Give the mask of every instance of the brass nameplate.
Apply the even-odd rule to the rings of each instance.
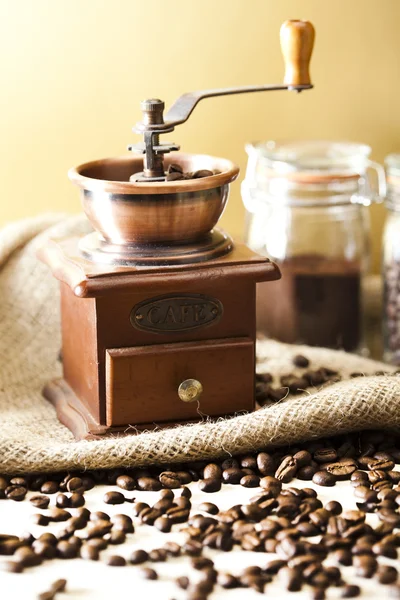
[[[168,332],[177,332],[190,330],[211,325],[218,321],[221,317],[223,313],[223,305],[219,300],[203,295],[197,294],[170,295],[151,298],[138,304],[132,309],[130,317],[132,325],[136,328],[157,333]]]

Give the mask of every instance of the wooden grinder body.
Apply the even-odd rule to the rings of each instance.
[[[45,395],[55,404],[59,419],[70,428],[77,439],[120,433],[233,414],[254,409],[255,337],[255,300],[256,282],[280,278],[279,270],[274,264],[239,244],[226,256],[194,265],[154,268],[112,267],[96,265],[78,256],[76,238],[49,242],[39,255],[52,269],[53,273],[61,282],[61,299],[63,378],[46,385]],[[204,390],[197,401],[183,402],[178,394],[179,385],[189,378],[201,383]]]

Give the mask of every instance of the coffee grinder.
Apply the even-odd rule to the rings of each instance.
[[[61,300],[63,378],[49,382],[43,393],[55,406],[58,417],[78,439],[89,439],[245,412],[254,410],[255,334],[255,311],[256,283],[276,280],[281,276],[277,266],[240,243],[234,243],[228,234],[215,227],[227,202],[230,184],[237,178],[239,170],[229,159],[178,153],[179,145],[160,141],[160,134],[169,133],[187,120],[200,100],[210,97],[260,91],[293,90],[298,92],[312,88],[308,68],[314,40],[314,28],[309,22],[288,21],[281,27],[281,43],[286,69],[283,85],[263,85],[192,92],[182,95],[164,116],[164,103],[157,98],[141,102],[143,117],[133,130],[143,135],[143,142],[129,148],[137,155],[98,160],[80,165],[69,172],[70,180],[79,187],[84,211],[95,231],[80,239],[73,237],[48,241],[38,254],[60,282]]]

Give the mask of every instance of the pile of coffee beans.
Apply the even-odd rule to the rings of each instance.
[[[315,600],[326,598],[327,588],[336,587],[341,598],[351,598],[361,595],[361,588],[345,578],[344,569],[352,565],[358,577],[371,579],[388,588],[388,596],[400,598],[397,567],[386,560],[397,559],[400,545],[400,471],[395,468],[400,462],[400,438],[387,432],[370,431],[216,460],[133,469],[0,477],[0,498],[21,503],[26,497],[38,511],[33,516],[33,524],[47,528],[53,523],[63,523],[54,534],[48,530],[36,537],[29,533],[23,536],[0,534],[0,568],[11,573],[19,573],[54,559],[80,559],[103,562],[110,567],[136,569],[134,575],[149,580],[158,580],[157,564],[185,556],[194,576],[180,576],[174,581],[181,594],[184,589],[188,600],[206,600],[214,590],[244,588],[268,594],[268,584],[278,580],[280,587],[293,592],[306,589]],[[102,557],[103,550],[125,545],[139,529],[148,525],[165,534],[180,530],[182,543],[169,540],[151,550],[137,549],[127,558],[117,551]],[[215,552],[230,552],[235,548],[244,551],[276,554],[262,566],[251,566],[238,573],[221,572],[215,566]],[[193,502],[192,491],[194,487],[211,494],[219,491],[226,483],[254,489],[254,495],[246,502],[221,510],[213,497],[198,504]],[[353,491],[354,507],[346,510],[330,492],[329,501],[323,501],[316,490],[334,487],[338,482],[345,482]],[[104,511],[90,511],[86,506],[87,492],[98,485],[114,487],[103,492]],[[39,600],[49,600],[65,588],[66,580],[60,580],[39,596]],[[157,492],[157,498],[150,504],[140,498],[142,491]],[[108,515],[107,506],[121,506],[119,514]],[[211,548],[214,560],[208,555]]]
[[[293,365],[295,368],[295,372],[284,375],[280,377],[278,385],[273,386],[273,376],[268,372],[256,374],[256,401],[259,407],[283,400],[288,396],[294,396],[302,394],[311,388],[316,388],[340,381],[341,377],[338,372],[328,367],[321,367],[317,369],[311,369],[309,359],[302,355],[298,355],[293,358]],[[364,373],[354,372],[349,375],[353,378],[363,376]],[[378,371],[374,375],[391,375],[391,372]]]
[[[203,169],[192,172],[188,172],[184,173],[182,168],[179,164],[171,163],[168,167],[166,174],[166,181],[170,182],[174,181],[185,180],[197,179],[211,176],[219,173],[219,171],[212,171],[207,169]]]

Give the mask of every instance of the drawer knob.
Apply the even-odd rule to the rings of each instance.
[[[180,399],[184,402],[191,402],[195,401],[199,399],[201,394],[202,394],[203,388],[202,384],[196,379],[187,379],[180,384],[178,388],[178,394]]]

